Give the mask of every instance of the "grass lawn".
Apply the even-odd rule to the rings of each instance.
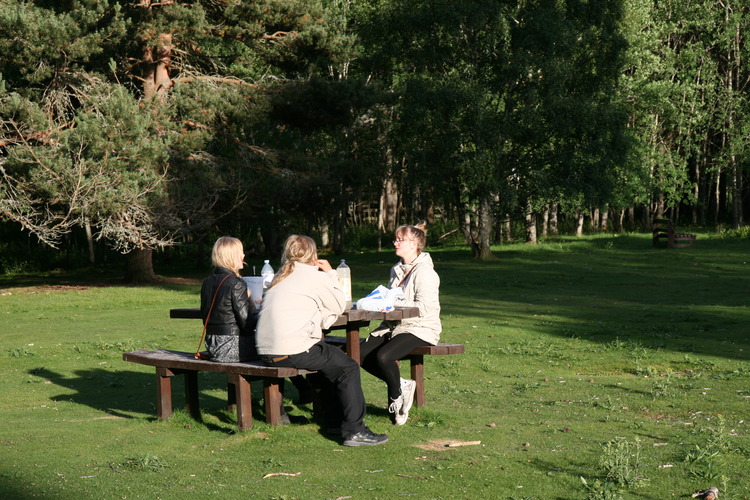
[[[750,241],[699,234],[695,249],[653,249],[649,234],[550,239],[536,246],[512,244],[495,248],[496,260],[476,263],[464,249],[430,249],[440,277],[444,342],[466,344],[465,355],[426,358],[427,406],[413,409],[405,427],[391,426],[387,415],[385,384],[363,372],[363,385],[368,405],[367,424],[376,432],[388,432],[391,442],[379,447],[347,448],[324,436],[316,423],[271,427],[264,423],[256,392],[255,425],[248,433],[235,433],[235,415],[225,410],[225,378],[218,374],[200,375],[202,422],[193,421],[183,410],[166,422],[156,420],[156,389],[153,368],[122,362],[122,352],[143,348],[196,349],[201,324],[194,320],[169,320],[169,308],[198,306],[199,281],[171,279],[158,286],[139,287],[66,280],[65,276],[0,277],[0,402],[0,498],[85,499],[185,497],[295,499],[448,498],[471,499],[647,499],[688,498],[695,491],[716,485],[723,499],[750,499],[750,335]],[[393,252],[345,255],[352,270],[355,299],[387,280]],[[312,417],[310,406],[295,406],[295,390],[288,384],[288,411],[296,417]],[[175,408],[183,406],[181,379],[175,379]],[[481,443],[455,447],[442,445],[451,440]]]

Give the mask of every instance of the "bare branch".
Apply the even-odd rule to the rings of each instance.
[[[245,86],[268,92],[269,91],[255,84],[249,83],[237,78],[227,77],[222,77],[206,76],[197,75],[193,76],[189,76],[174,78],[172,83],[189,83],[197,80],[201,80]]]
[[[55,132],[61,131],[68,127],[72,126],[74,122],[70,121],[61,125],[56,128],[51,130],[38,132],[25,136],[23,134],[20,130],[16,122],[10,120],[3,122],[12,126],[16,132],[16,136],[0,139],[0,147],[37,141],[46,144],[54,144],[54,142],[48,138]]]
[[[284,31],[278,31],[269,35],[265,34],[261,36],[262,39],[273,40],[281,40],[288,37],[298,35],[297,31],[286,32]]]
[[[265,157],[270,157],[274,154],[271,151],[265,150],[256,146],[248,144],[235,138],[235,137],[219,132],[214,131],[223,137],[234,143],[259,155]],[[204,130],[213,130],[209,126],[192,121],[182,120],[177,123],[182,123],[187,126]]]

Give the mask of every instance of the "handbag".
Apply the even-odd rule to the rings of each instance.
[[[205,339],[207,327],[208,322],[219,290],[224,281],[231,275],[227,274],[220,282],[216,289],[213,297],[203,326],[203,330],[194,358],[197,359],[209,360],[212,356],[207,355],[200,351],[201,346]]]

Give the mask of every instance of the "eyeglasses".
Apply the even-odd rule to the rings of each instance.
[[[413,239],[409,239],[397,238],[397,239],[393,241],[393,243],[394,245],[405,242],[406,241],[414,241]]]

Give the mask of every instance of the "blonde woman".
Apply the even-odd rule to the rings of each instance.
[[[331,434],[341,434],[344,446],[365,446],[384,444],[389,438],[384,434],[374,434],[364,425],[365,401],[361,386],[359,366],[340,349],[329,345],[323,339],[323,330],[331,326],[345,308],[346,300],[336,273],[328,261],[318,258],[315,242],[308,236],[292,235],[285,241],[281,267],[265,293],[257,329],[257,350],[265,364],[316,371],[323,386],[322,392],[327,431]]]
[[[435,270],[430,254],[422,251],[426,244],[426,232],[424,224],[415,226],[409,225],[401,226],[396,230],[394,243],[396,255],[401,259],[390,271],[389,288],[402,287],[405,297],[396,302],[397,306],[419,307],[419,316],[395,322],[384,322],[372,332],[362,344],[360,354],[362,368],[386,382],[388,397],[388,408],[393,425],[402,425],[407,422],[409,410],[412,406],[416,384],[414,380],[401,378],[398,361],[410,353],[416,346],[435,345],[439,342],[441,330],[439,291],[440,280]]]
[[[201,290],[201,315],[206,326],[206,347],[213,360],[221,362],[237,362],[258,359],[255,347],[255,327],[257,315],[249,298],[248,288],[240,276],[240,271],[244,266],[244,251],[241,241],[232,237],[225,236],[217,239],[212,250],[212,263],[214,267],[212,274],[203,282]]]

